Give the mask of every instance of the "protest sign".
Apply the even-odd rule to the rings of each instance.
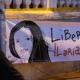
[[[20,63],[37,62],[52,62],[69,61],[80,60],[80,30],[79,31],[80,27],[80,23],[76,22],[72,23],[74,22],[66,22],[50,21],[31,21],[16,19],[7,19],[6,22],[6,28],[5,26],[6,30],[6,57],[11,61],[14,63]]]

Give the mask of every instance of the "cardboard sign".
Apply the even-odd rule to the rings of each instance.
[[[71,61],[80,60],[80,23],[76,22],[72,23],[74,22],[67,22],[51,21],[32,21],[16,19],[7,19],[6,22],[6,27],[5,25],[6,32],[6,36],[5,41],[6,39],[6,57],[13,63],[20,63],[37,62],[54,62],[67,61]]]

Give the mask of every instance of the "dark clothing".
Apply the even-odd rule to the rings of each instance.
[[[23,76],[16,70],[13,66],[6,58],[1,50],[0,51],[0,80],[24,80]]]

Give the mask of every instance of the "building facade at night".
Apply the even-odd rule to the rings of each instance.
[[[26,8],[51,8],[64,7],[79,7],[80,5],[80,0],[4,0],[6,10],[7,9],[13,9]]]

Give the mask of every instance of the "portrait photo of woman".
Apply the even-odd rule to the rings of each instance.
[[[40,28],[36,23],[32,21],[28,21],[24,20],[25,21],[22,21],[15,25],[12,29],[10,33],[9,42],[9,47],[11,54],[15,57],[19,59],[27,59],[29,63],[30,62],[50,62],[51,61],[49,56],[48,47],[48,46],[45,41],[44,41],[42,32]],[[29,33],[28,34],[20,33],[22,34],[18,33],[22,28],[23,30],[26,29],[29,31],[25,33]],[[18,37],[16,37],[17,34]],[[19,45],[19,49],[18,47]]]

